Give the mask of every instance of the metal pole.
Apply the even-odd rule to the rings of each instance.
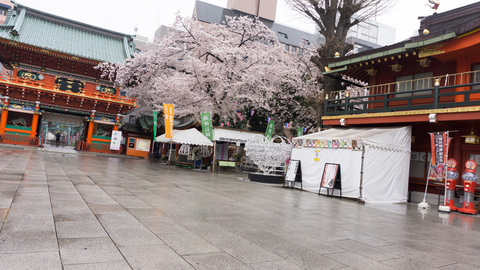
[[[363,202],[363,179],[364,163],[365,145],[363,145],[362,148],[361,165],[360,178],[359,195],[358,201],[361,202]]]

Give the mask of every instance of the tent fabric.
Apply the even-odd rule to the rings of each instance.
[[[247,140],[256,135],[263,135],[263,134],[251,132],[242,131],[238,130],[227,129],[221,128],[214,128],[213,131],[213,135],[214,141],[236,142],[238,142],[245,143]]]
[[[342,187],[342,196],[353,198],[362,198],[365,202],[376,203],[403,203],[407,201],[411,145],[411,126],[397,128],[335,128],[294,138],[294,142],[299,139],[306,140],[356,140],[365,146],[363,173],[362,197],[360,194],[360,178],[362,170],[362,151],[345,148],[296,147],[292,151],[291,159],[301,160],[302,178],[304,189],[315,192],[319,191],[320,183],[325,163],[335,163],[340,164]]]
[[[164,134],[155,138],[155,142],[171,143],[184,144],[194,145],[207,146],[213,146],[213,142],[211,141],[200,132],[194,128],[184,130],[173,130],[172,138],[166,138]]]

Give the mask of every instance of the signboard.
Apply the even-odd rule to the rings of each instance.
[[[211,113],[210,112],[200,113],[201,118],[202,132],[204,136],[213,141],[213,128],[212,124]]]
[[[323,172],[319,190],[318,194],[320,194],[322,188],[327,188],[327,195],[333,196],[334,190],[337,189],[340,191],[340,197],[342,197],[341,177],[340,164],[329,163],[325,163],[324,170]],[[329,194],[329,192],[331,189],[333,193]]]
[[[285,181],[295,181],[297,175],[298,169],[300,166],[300,160],[290,160],[288,164],[287,171],[285,177]]]
[[[129,138],[128,148],[135,148],[135,138]]]
[[[274,125],[274,121],[272,120],[271,119],[268,123],[265,136],[267,139],[271,139],[271,138],[273,134]]]
[[[120,150],[121,143],[122,137],[122,132],[120,131],[114,131],[116,130],[112,131],[111,140],[110,149],[113,150]]]
[[[137,137],[136,142],[135,150],[140,151],[149,152],[150,150],[150,140],[142,139],[138,139]]]
[[[321,183],[321,187],[329,188],[333,188],[334,186],[335,181],[337,177],[337,173],[340,166],[341,165],[337,164],[326,163],[324,169],[322,176]]]
[[[301,184],[301,189],[303,190],[302,176],[301,165],[301,161],[299,160],[289,160],[288,165],[284,181],[284,183],[283,187],[287,187],[287,183],[292,189],[295,187],[295,183],[298,182]]]
[[[172,138],[173,133],[173,129],[174,109],[174,104],[164,104],[164,108],[165,124],[165,137],[168,138]]]

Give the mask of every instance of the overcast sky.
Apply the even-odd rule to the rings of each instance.
[[[138,27],[138,34],[152,39],[155,31],[160,25],[171,25],[175,19],[175,15],[178,11],[183,16],[191,17],[195,0],[137,0],[133,1],[117,0],[17,0],[17,2],[36,9],[78,21],[127,34],[134,34],[134,27]],[[386,0],[394,1],[395,5],[378,17],[378,21],[396,28],[396,40],[400,41],[409,37],[417,30],[419,25],[418,16],[432,15],[433,11],[427,6],[428,0]],[[276,21],[284,24],[310,32],[314,31],[313,24],[306,20],[300,15],[291,10],[282,0],[278,0]],[[452,9],[479,1],[477,0],[442,0],[438,12],[443,12]],[[202,0],[225,8],[227,0]]]

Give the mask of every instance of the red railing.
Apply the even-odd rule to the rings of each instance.
[[[10,134],[6,133],[8,134],[0,134],[0,143],[9,144],[19,145],[34,146],[38,146],[39,144],[39,138],[37,137],[33,138],[29,136],[25,135],[14,134]]]
[[[111,150],[110,148],[110,144],[93,143],[95,142],[89,143],[81,141],[77,141],[75,144],[75,150],[81,151],[85,151],[101,153],[114,154],[120,154],[124,153],[124,146],[121,146],[120,150]]]

